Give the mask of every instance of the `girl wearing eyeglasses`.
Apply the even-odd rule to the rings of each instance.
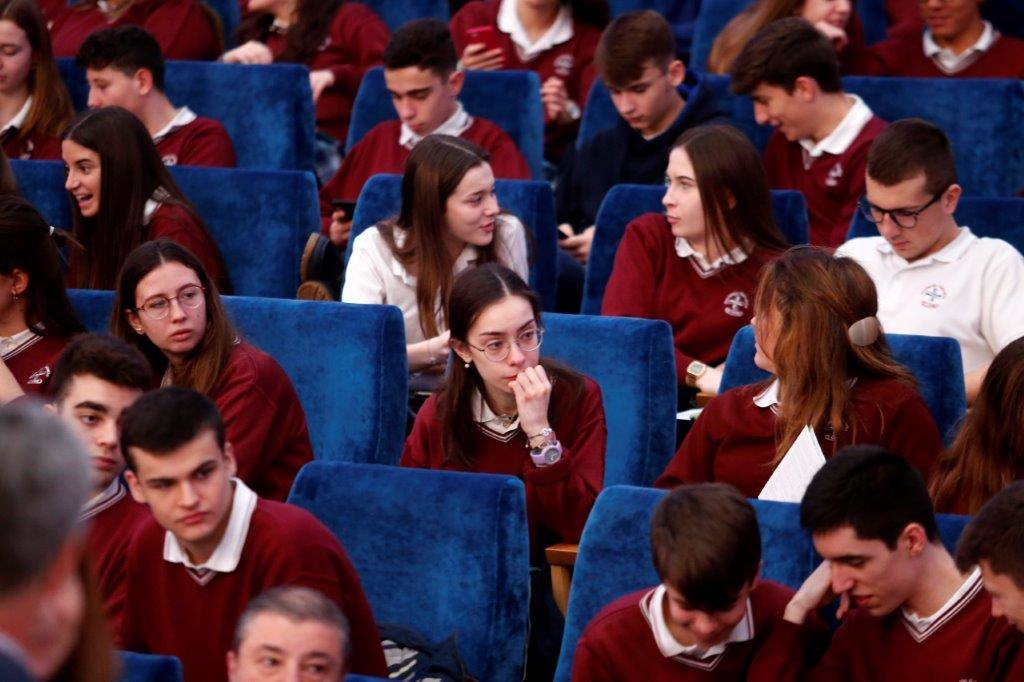
[[[284,500],[300,467],[312,459],[312,449],[303,408],[287,375],[273,358],[241,339],[227,315],[216,286],[201,262],[182,245],[163,239],[142,244],[127,257],[119,277],[110,327],[115,335],[137,346],[148,358],[162,384],[190,388],[206,395],[216,404],[224,420],[227,441],[231,443],[238,468],[238,476],[263,498]]]
[[[515,272],[494,263],[466,271],[454,281],[448,307],[453,355],[450,373],[441,389],[423,403],[401,457],[402,466],[513,475],[522,478],[526,486],[527,508],[535,548],[553,541],[578,542],[583,526],[603,482],[606,429],[600,389],[591,379],[539,356],[543,335],[539,298]]]
[[[230,293],[230,285],[221,254],[193,205],[187,200],[164,165],[146,128],[134,115],[119,107],[107,107],[83,112],[62,133],[62,153],[67,175],[65,186],[72,202],[73,233],[84,249],[72,253],[69,276],[70,285],[80,288],[113,289],[120,269],[128,254],[143,242],[164,238],[180,243],[196,255],[221,289]]]

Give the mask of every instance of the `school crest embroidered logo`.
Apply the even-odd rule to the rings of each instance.
[[[574,58],[572,54],[561,54],[554,61],[554,70],[557,75],[564,78],[569,76],[572,72],[574,64]]]
[[[321,52],[326,50],[332,43],[332,39],[330,35],[327,35],[324,39],[318,47],[317,46],[317,51]]]
[[[926,287],[921,293],[921,305],[927,308],[934,309],[939,307],[947,297],[947,291],[940,285],[934,284]]]
[[[838,185],[843,176],[843,169],[840,162],[838,162],[829,170],[824,184],[829,187],[834,187]]]
[[[43,366],[31,375],[26,382],[29,385],[41,385],[50,377],[52,372],[50,366]]]
[[[744,316],[749,306],[749,300],[746,294],[741,291],[735,291],[727,295],[724,301],[724,312],[728,315],[739,318]]]
[[[32,154],[34,150],[34,142],[30,140],[26,142],[25,151],[21,154],[19,158],[23,160],[27,160],[32,158]]]
[[[178,164],[178,158],[176,154],[167,154],[162,157],[162,161],[165,166],[174,166]]]

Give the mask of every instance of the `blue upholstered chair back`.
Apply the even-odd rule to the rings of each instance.
[[[604,485],[651,485],[667,464],[674,451],[677,390],[671,329],[664,321],[558,314],[544,314],[543,322],[546,330],[542,351],[544,356],[557,359],[589,376],[599,384],[602,391],[608,435],[605,460]]]
[[[358,572],[378,623],[400,624],[412,628],[429,641],[438,642],[454,633],[470,673],[478,679],[499,682],[521,680],[526,640],[529,591],[529,554],[523,482],[514,477],[352,464],[340,462],[312,462],[301,469],[287,501],[311,511],[340,539]]]
[[[529,166],[534,179],[543,179],[543,112],[539,92],[540,84],[538,76],[533,71],[468,71],[460,98],[465,108],[470,114],[488,119],[504,130],[513,140]],[[346,146],[346,152],[377,124],[397,117],[384,80],[382,67],[374,67],[365,73],[354,102]]]
[[[359,0],[370,8],[387,24],[389,30],[393,32],[408,21],[421,18],[431,18],[440,20],[446,23],[450,20],[447,0]]]
[[[577,641],[588,623],[604,606],[624,594],[658,584],[660,580],[653,567],[650,551],[650,520],[657,505],[664,495],[665,491],[617,485],[603,491],[596,502],[583,533],[575,568],[558,668],[555,677],[556,682],[568,682]],[[818,564],[819,560],[809,536],[799,525],[799,505],[794,504],[751,500],[758,518],[762,543],[762,578],[782,583],[796,589]],[[969,517],[939,515],[938,522],[943,543],[951,552]]]
[[[312,174],[304,172],[188,167],[171,167],[172,174],[185,195],[191,200],[206,223],[225,260],[235,293],[240,295],[281,298],[293,298],[299,282],[299,265],[303,247],[309,234],[320,231],[316,182]],[[70,208],[64,186],[63,163],[55,161],[15,161],[11,162],[21,191],[53,225],[70,229]]]
[[[234,38],[234,33],[238,26],[241,18],[240,4],[238,0],[204,0],[205,4],[209,5],[219,17],[221,22],[224,39],[224,49],[227,50],[235,45]]]
[[[530,277],[530,284],[541,296],[545,309],[553,309],[555,301],[555,294],[558,241],[553,192],[547,182],[498,179],[496,183],[496,192],[500,206],[517,216],[532,235],[532,253]],[[370,178],[361,190],[357,203],[348,247],[346,251],[346,262],[351,253],[354,239],[367,228],[386,218],[397,215],[401,205],[401,175],[379,174]]]
[[[273,357],[288,374],[304,408],[314,453],[321,459],[397,464],[403,446],[407,404],[407,367],[402,316],[396,307],[240,297],[223,297],[226,308],[244,338]],[[71,301],[88,331],[107,330],[114,293],[105,291],[71,290]]]
[[[662,213],[664,209],[661,203],[665,190],[662,186],[632,185],[627,184],[614,186],[603,199],[598,212],[593,242],[587,266],[581,313],[599,316],[605,288],[613,268],[616,252],[626,228],[631,221],[642,214],[650,212]],[[808,218],[806,204],[802,194],[791,190],[772,190],[772,201],[775,218],[785,238],[792,244],[803,244],[808,242]]]
[[[166,93],[176,106],[187,105],[199,115],[216,119],[225,126],[233,142],[239,167],[288,170],[309,170],[313,169],[315,120],[307,67],[295,64],[278,64],[255,66],[193,61],[168,61],[166,65]],[[87,108],[88,88],[84,74],[69,57],[58,60],[62,78],[70,93],[76,110]]]
[[[946,442],[951,441],[966,410],[966,403],[962,361],[959,344],[952,338],[899,334],[885,334],[895,360],[911,371],[918,383],[918,388]],[[720,391],[765,380],[770,376],[755,365],[753,360],[755,351],[753,328],[748,325],[736,332],[726,360]]]
[[[144,654],[126,651],[118,651],[121,667],[120,682],[181,682],[183,678],[183,669],[178,657]]]

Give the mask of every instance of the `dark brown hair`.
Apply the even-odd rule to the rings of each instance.
[[[426,18],[409,21],[393,32],[381,59],[386,70],[395,70],[410,67],[415,67],[421,70],[430,71],[442,79],[451,75],[457,68],[458,58],[448,25],[440,20]]]
[[[707,73],[724,74],[728,73],[734,60],[741,50],[762,28],[779,19],[796,15],[801,12],[806,0],[753,0],[744,10],[730,20],[714,40],[707,62]]]
[[[617,87],[623,87],[641,78],[648,61],[664,73],[676,56],[676,45],[670,25],[660,14],[652,10],[637,10],[618,16],[603,32],[594,57],[594,64],[606,84]]]
[[[833,43],[805,20],[797,17],[789,17],[772,22],[755,35],[745,46],[733,62],[730,70],[732,91],[737,94],[750,94],[760,83],[779,87],[792,94],[798,77],[810,77],[824,93],[836,93],[842,90],[839,61]]]
[[[1024,339],[1017,339],[1006,346],[997,354],[987,371],[978,397],[973,403],[953,444],[938,460],[929,486],[937,511],[972,515],[992,496],[1011,482],[1024,477]]]
[[[153,380],[152,369],[147,360],[138,349],[122,340],[106,334],[82,334],[65,347],[57,361],[49,387],[55,402],[61,403],[75,376],[89,375],[120,387],[144,391],[152,387]]]
[[[148,392],[123,411],[119,421],[121,431],[120,446],[128,468],[137,474],[137,465],[131,453],[131,448],[138,448],[152,454],[159,455],[170,453],[197,438],[200,434],[208,431],[212,433],[219,448],[224,451],[226,439],[224,422],[218,409],[211,399],[196,391],[186,388],[170,386]]]
[[[165,263],[172,262],[181,264],[195,272],[204,292],[206,316],[206,325],[202,339],[181,366],[171,366],[173,385],[193,389],[208,396],[213,391],[235,347],[239,342],[239,336],[228,316],[215,284],[198,259],[186,248],[174,242],[162,239],[142,244],[128,255],[119,275],[110,325],[113,334],[140,349],[150,362],[157,376],[162,375],[168,366],[168,359],[146,336],[136,333],[128,323],[127,313],[141,314],[136,304],[136,290],[140,281],[151,272]]]
[[[335,16],[342,5],[344,0],[297,0],[293,23],[288,28],[285,34],[285,49],[275,61],[304,63],[312,57],[328,35]],[[254,12],[244,19],[235,32],[236,44],[241,45],[251,40],[267,42],[275,17],[269,12]]]
[[[987,563],[992,572],[1009,577],[1019,589],[1024,589],[1024,481],[1017,481],[1010,484],[996,494],[982,506],[963,532],[958,542],[956,559],[958,567],[965,572],[982,561]]]
[[[957,182],[956,166],[952,144],[941,128],[927,121],[917,118],[909,118],[896,121],[888,125],[874,141],[869,149],[866,170],[871,179],[885,186],[889,187],[911,179],[923,172],[926,180],[925,191],[930,194],[938,194]]]
[[[690,608],[708,612],[718,612],[730,609],[736,602],[740,591],[754,580],[760,567],[761,555],[761,541],[757,518],[751,504],[732,486],[719,483],[680,486],[669,492],[655,510],[651,523],[651,550],[654,566],[662,581],[676,590],[683,596]]]

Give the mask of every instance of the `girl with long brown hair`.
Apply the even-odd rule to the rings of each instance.
[[[0,70],[5,75],[0,88],[0,143],[8,157],[18,159],[60,159],[60,132],[74,113],[69,95],[62,81],[54,58],[45,18],[33,0],[0,0],[0,42],[4,45],[0,53]]]
[[[105,107],[84,112],[75,118],[62,135],[62,153],[67,171],[66,187],[72,201],[73,234],[84,248],[72,254],[70,280],[74,287],[112,290],[127,254],[146,241],[165,237],[183,244],[199,257],[221,288],[230,292],[230,284],[220,252],[195,208],[185,197],[163,163],[147,130],[138,118],[120,107]]]
[[[877,293],[871,278],[853,259],[832,257],[829,251],[812,247],[797,247],[766,266],[759,285],[755,307],[756,365],[774,375],[770,381],[731,389],[709,402],[655,486],[669,489],[679,484],[715,481],[732,484],[749,497],[757,497],[774,470],[806,427],[812,427],[826,458],[849,444],[878,444],[907,459],[926,479],[942,446],[939,432],[908,371],[894,361],[877,319]]]
[[[397,305],[403,312],[409,367],[412,372],[439,372],[448,356],[448,327],[443,310],[455,275],[472,266],[496,261],[511,268],[522,278],[528,278],[527,244],[524,227],[514,216],[501,213],[494,192],[495,181],[487,152],[464,139],[445,135],[429,135],[414,148],[405,165],[399,216],[367,229],[354,240],[341,298],[343,302]]]
[[[1024,338],[1010,343],[997,354],[986,372],[979,394],[973,403],[952,446],[939,458],[929,489],[938,512],[973,515],[994,495],[1011,482],[1024,478]]]
[[[238,476],[262,497],[284,501],[300,467],[312,458],[312,449],[302,406],[288,376],[273,358],[241,339],[229,319],[216,285],[201,262],[182,245],[164,239],[142,244],[127,257],[120,272],[110,324],[112,333],[138,347],[149,360],[162,384],[190,388],[206,395],[216,404],[224,420],[227,440],[231,443],[238,468]]]
[[[682,406],[687,407],[695,389],[715,395],[721,380],[721,368],[735,332],[751,319],[756,282],[763,267],[786,248],[786,242],[775,224],[767,179],[756,149],[739,130],[725,125],[704,125],[686,131],[672,147],[666,171],[665,214],[645,214],[630,222],[620,243],[602,303],[602,314],[665,320],[672,326],[676,349],[676,368]]]

